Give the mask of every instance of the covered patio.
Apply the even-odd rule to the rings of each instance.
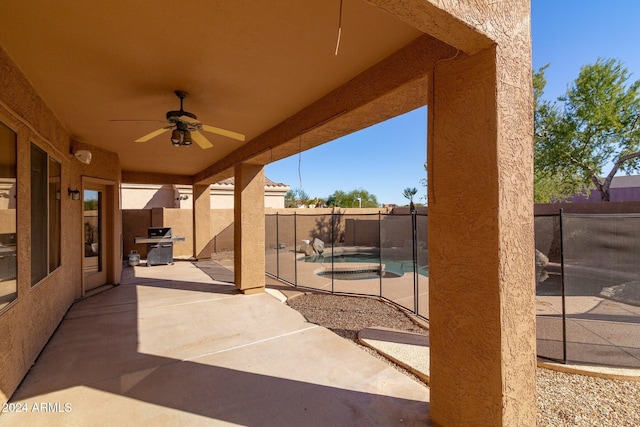
[[[301,315],[268,293],[243,297],[232,284],[215,281],[191,262],[179,262],[174,266],[125,268],[120,286],[74,304],[11,401],[12,407],[27,409],[3,414],[0,418],[0,425],[60,426],[79,425],[148,425],[161,426],[220,424],[255,426],[315,426],[426,425],[428,413],[428,389],[326,329],[305,321]]]
[[[418,405],[438,425],[533,425],[535,421],[535,326],[532,179],[532,105],[529,1],[337,0],[137,2],[115,1],[98,7],[90,2],[6,1],[0,3],[0,171],[8,201],[0,203],[2,246],[10,246],[16,260],[2,274],[0,310],[0,401],[8,402],[74,301],[123,283],[122,219],[119,192],[120,183],[192,185],[193,191],[193,258],[208,259],[212,249],[209,184],[234,176],[234,298],[259,301],[265,289],[264,165],[422,106],[428,105],[429,301],[431,360],[430,406]],[[142,284],[109,290],[75,306],[87,306],[86,320],[118,308],[104,300],[106,295],[146,288]],[[284,383],[271,374],[240,373],[255,354],[246,354],[230,368],[249,381]],[[131,340],[123,355],[145,354],[138,371],[150,368],[148,354]],[[349,401],[351,394],[331,384],[328,389]],[[242,316],[230,312],[226,326],[231,327]],[[183,108],[175,93],[188,92]],[[175,380],[175,385],[189,389],[193,383]],[[173,407],[159,396],[148,400]],[[79,337],[89,342],[95,337],[88,331]],[[203,292],[213,299],[226,294]],[[177,354],[152,356],[156,357],[181,358]],[[194,408],[201,417],[213,414]],[[201,367],[186,361],[180,367]],[[402,150],[402,142],[389,142]],[[241,335],[255,332],[244,327]]]

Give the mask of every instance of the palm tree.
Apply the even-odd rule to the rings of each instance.
[[[404,189],[403,194],[404,197],[410,200],[410,211],[414,212],[415,208],[414,206],[413,199],[414,195],[417,193],[417,189],[415,187],[413,188],[408,187]]]

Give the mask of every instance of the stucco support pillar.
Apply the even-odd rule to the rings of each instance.
[[[430,415],[436,425],[528,426],[536,424],[535,372],[535,313],[532,166],[532,130],[531,71],[525,58],[520,62],[505,58],[497,45],[469,57],[461,53],[457,58],[436,64],[432,101],[429,107],[429,265],[431,372],[430,394],[431,398]]]
[[[193,256],[198,259],[210,259],[212,252],[211,219],[210,185],[193,185]]]
[[[241,163],[235,165],[234,210],[234,277],[235,285],[245,294],[255,293],[264,291],[265,285],[265,241],[264,174],[264,166]]]

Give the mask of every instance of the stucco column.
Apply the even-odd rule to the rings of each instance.
[[[198,259],[210,259],[212,252],[211,219],[210,185],[193,185],[193,256]]]
[[[262,165],[242,164],[235,164],[234,206],[234,277],[235,285],[245,294],[260,292],[264,291],[265,283],[265,241],[264,174],[264,169]]]
[[[429,124],[429,265],[431,373],[430,414],[436,425],[530,426],[536,424],[535,369],[535,313],[532,166],[532,127],[531,72],[525,57],[521,62],[505,58],[497,46],[471,56],[461,53],[457,58],[436,64]]]

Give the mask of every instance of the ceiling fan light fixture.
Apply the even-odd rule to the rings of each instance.
[[[171,141],[173,146],[188,146],[192,145],[194,140],[199,147],[203,149],[208,149],[214,146],[211,143],[200,131],[212,133],[241,141],[245,141],[245,136],[241,134],[212,126],[204,125],[197,120],[197,116],[191,112],[184,111],[183,104],[184,99],[188,94],[183,91],[175,91],[176,96],[180,99],[180,109],[166,112],[166,120],[170,125],[156,130],[135,140],[135,142],[146,142],[162,134],[171,130]]]
[[[186,130],[182,132],[184,133],[183,134],[182,145],[189,146],[193,143],[190,131]]]
[[[180,145],[181,141],[181,134],[179,130],[178,129],[174,129],[172,132],[171,141],[174,146],[176,146]]]

